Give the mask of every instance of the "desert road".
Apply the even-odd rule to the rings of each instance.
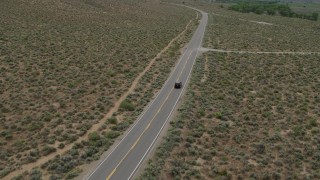
[[[89,174],[82,179],[97,180],[107,180],[105,179],[122,180],[131,179],[153,146],[170,117],[176,106],[186,86],[192,70],[192,68],[198,54],[198,51],[201,46],[208,19],[207,13],[197,10],[203,15],[198,26],[184,52],[162,88],[152,102],[151,101],[146,109],[136,121],[118,144],[113,148],[108,156]],[[174,89],[174,84],[176,81],[181,81],[183,85],[182,89]]]

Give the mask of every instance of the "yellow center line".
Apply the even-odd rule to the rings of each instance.
[[[128,155],[134,148],[137,145],[141,138],[145,133],[150,126],[152,122],[153,122],[155,118],[161,110],[173,90],[174,89],[171,89],[167,97],[166,98],[166,99],[161,106],[157,112],[151,120],[144,130],[134,143],[131,147],[130,149],[120,161],[117,165],[108,176],[106,179],[107,180],[109,180],[116,171],[116,170]]]
[[[184,70],[186,66],[186,64],[187,64],[190,57],[192,53],[192,52],[191,50],[190,54],[187,59],[185,64],[184,64],[183,68],[180,73],[177,79],[178,82],[180,78],[182,74],[182,73]]]
[[[106,180],[109,180],[113,175],[116,171],[117,169],[124,160],[128,155],[134,148],[137,145],[141,138],[154,120],[155,118],[159,113],[171,94],[171,92],[174,90],[172,89],[171,89],[164,101],[157,112],[153,117],[149,123],[141,134],[134,143],[129,150],[125,155],[120,161],[117,165],[107,177]],[[178,77],[179,80],[180,78],[180,77],[185,68],[190,56],[191,56],[192,53],[192,51],[187,59],[186,63],[184,64],[183,68],[180,73]]]

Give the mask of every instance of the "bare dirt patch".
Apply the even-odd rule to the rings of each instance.
[[[256,23],[264,25],[272,25],[274,24],[270,23],[259,21],[248,21],[251,22]]]

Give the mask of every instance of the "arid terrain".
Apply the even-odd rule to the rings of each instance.
[[[3,0],[0,5],[0,179],[72,179],[92,171],[92,162],[97,162],[136,120],[164,83],[199,23],[200,13],[187,8],[155,0]],[[228,10],[229,4],[208,3],[208,1],[172,0],[168,1],[195,7],[207,12],[209,17],[201,55],[196,62],[190,82],[170,128],[141,174],[140,179],[320,179],[320,78],[320,21],[238,12]],[[311,13],[318,8],[318,4],[289,4],[298,13]]]
[[[320,56],[319,35],[320,23],[307,20],[264,15],[246,14],[229,11],[220,5],[205,5],[193,2],[189,4],[209,12],[209,21],[203,46],[207,48],[225,50],[235,50],[231,53],[222,52],[204,52],[195,65],[191,79],[181,106],[178,110],[177,116],[171,123],[171,127],[140,177],[142,179],[320,179],[320,138],[320,94],[319,90],[320,86]],[[258,54],[258,52],[293,52],[290,54]],[[298,52],[318,52],[314,53],[293,53]]]
[[[182,47],[187,41],[196,26],[196,12],[187,9],[154,1],[79,0],[41,1],[6,1],[0,2],[0,75],[0,149],[0,178],[5,176],[11,172],[10,177],[22,178],[71,178],[77,176],[82,170],[79,166],[98,159],[100,154],[111,146],[114,139],[120,135],[135,119],[143,109],[146,104],[161,86],[175,63]],[[125,98],[111,114],[111,118],[105,119],[113,106],[120,98]],[[102,127],[93,131],[94,125],[102,122]]]
[[[316,45],[320,42],[319,34],[320,30],[320,23],[301,19],[296,19],[292,18],[257,15],[252,14],[243,16],[238,12],[239,16],[235,13],[227,11],[224,15],[217,13],[212,13],[210,20],[210,24],[207,30],[205,47],[229,50],[240,50],[263,51],[298,51],[315,52],[320,51],[320,47]]]
[[[199,59],[194,69],[194,73],[183,104],[180,108],[178,117],[173,121],[171,130],[160,146],[156,151],[155,155],[142,177],[156,177],[164,179],[203,179],[238,178],[242,179],[255,178],[262,179],[266,178],[273,179],[287,178],[300,179],[309,178],[318,180],[320,163],[319,158],[320,117],[319,106],[320,102],[318,89],[320,85],[319,78],[319,55],[300,56],[296,55],[247,55],[206,53]]]

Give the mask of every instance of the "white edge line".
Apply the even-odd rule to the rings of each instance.
[[[167,123],[167,122],[170,118],[173,111],[174,111],[177,104],[180,98],[186,87],[187,86],[183,86],[183,88],[178,97],[176,102],[167,118],[165,122],[162,126],[154,140],[153,140],[151,144],[148,148],[146,152],[143,157],[142,157],[137,165],[133,171],[128,178],[129,179],[131,179],[137,169],[141,164],[144,159],[149,152],[152,147],[160,134],[162,131],[162,130]],[[196,62],[197,56],[198,58],[199,49],[202,45],[202,38],[196,53],[195,60],[193,61],[191,70],[187,78],[187,82],[188,82],[191,74],[192,74],[192,70],[195,62]],[[204,35],[205,29],[203,32],[203,36],[204,38]],[[185,84],[187,84],[186,82]]]
[[[180,58],[177,64],[174,68],[173,71],[171,71],[170,75],[167,79],[162,87],[159,91],[154,99],[148,104],[147,109],[144,110],[142,114],[138,117],[138,121],[137,119],[134,124],[130,127],[130,129],[120,141],[112,150],[107,156],[97,167],[87,178],[83,178],[87,180],[91,178],[91,177],[99,168],[109,157],[121,143],[129,134],[142,118],[142,117],[149,109],[153,104],[158,97],[161,92],[173,75],[176,69],[177,69],[186,53],[189,50],[187,49],[186,49],[183,54]]]
[[[183,71],[185,67],[188,63],[187,61],[186,61],[183,67],[181,73]],[[190,54],[187,59],[189,59],[191,55],[193,52],[192,50],[190,53]],[[165,101],[160,105],[162,106],[167,102]],[[169,93],[167,97],[172,94],[170,92],[170,95]],[[157,113],[156,113],[154,117],[158,116],[157,115]],[[170,111],[169,118],[171,113]],[[170,80],[171,76],[170,78],[167,79]],[[173,110],[175,106],[176,105],[174,105]],[[180,97],[179,95],[178,100]],[[142,134],[140,135],[143,135],[143,131]],[[121,164],[120,162],[118,165]],[[181,76],[181,75],[182,74],[178,75]],[[150,122],[152,122],[151,120]],[[161,107],[160,108],[161,110]],[[166,125],[166,122],[165,123]]]
[[[178,97],[171,111],[166,120],[159,131],[149,147],[148,148],[146,152],[137,165],[133,171],[128,178],[129,179],[131,179],[133,175],[137,169],[141,164],[145,157],[149,152],[152,147],[160,134],[162,131],[162,130],[167,123],[167,122],[171,116],[172,113],[175,109],[176,105],[178,102],[181,96],[184,91],[186,86],[183,86],[183,88]],[[187,78],[187,82],[189,79],[190,74],[191,76],[191,70]],[[193,68],[194,62],[197,60],[195,60],[192,65]],[[198,52],[196,55],[197,56]]]

